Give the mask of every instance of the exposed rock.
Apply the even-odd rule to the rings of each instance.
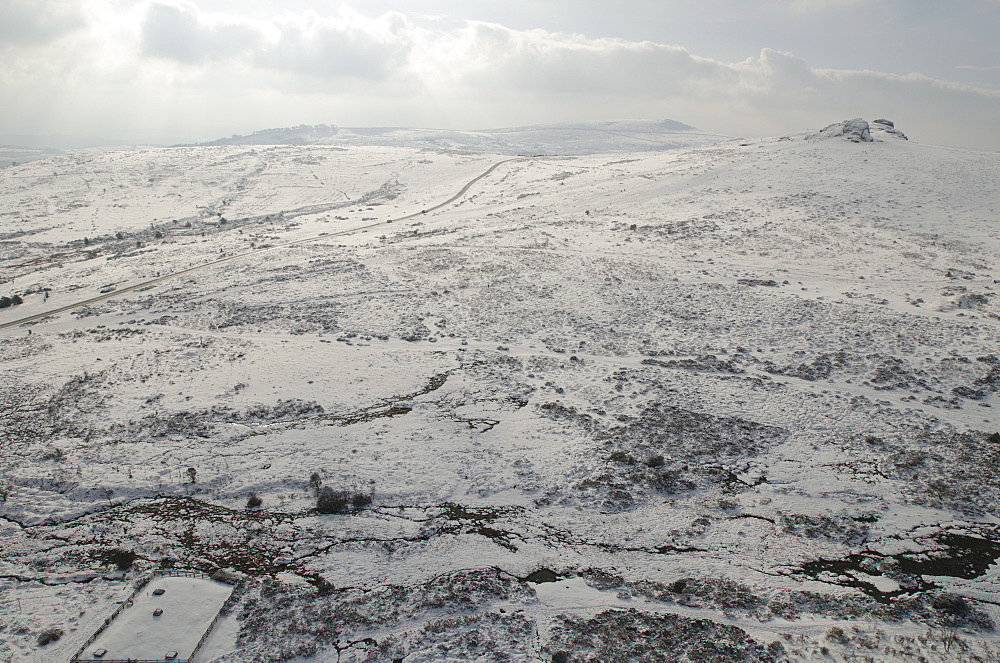
[[[843,138],[855,143],[872,142],[888,137],[899,139],[908,140],[905,134],[896,129],[893,121],[886,119],[877,119],[870,124],[861,117],[832,124],[815,133],[807,135],[807,139]]]
[[[866,142],[873,142],[873,140],[868,122],[861,118],[856,118],[832,124],[822,129],[817,133],[810,136],[810,138],[821,138],[842,137],[855,143]]]
[[[894,138],[900,138],[904,140],[908,140],[907,136],[900,131],[896,129],[893,121],[885,119],[878,119],[873,121],[870,128],[873,134],[873,138],[877,139],[886,136],[890,136]]]

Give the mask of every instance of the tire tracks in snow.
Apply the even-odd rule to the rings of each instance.
[[[516,157],[496,162],[485,171],[468,182],[454,195],[441,203],[417,212],[397,218],[365,225],[350,229],[309,237],[219,259],[141,282],[54,309],[0,324],[0,330],[5,329],[69,311],[162,283],[206,268],[302,244],[310,243],[332,237],[342,236],[360,232],[395,222],[403,221],[422,216],[447,206],[465,195],[471,187],[491,174],[502,165],[513,162],[528,160],[530,157]]]

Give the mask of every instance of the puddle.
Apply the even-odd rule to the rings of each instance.
[[[805,563],[792,574],[828,583],[858,589],[876,600],[884,603],[899,595],[936,588],[940,586],[926,578],[937,576],[960,578],[968,580],[980,577],[1000,558],[1000,542],[966,534],[945,532],[917,540],[928,545],[924,550],[888,555],[872,551],[853,554],[837,560],[820,559]],[[883,574],[880,569],[891,570],[894,577],[909,576],[907,587],[884,592],[878,585],[886,586],[879,579]]]
[[[526,582],[537,584],[555,582],[563,579],[550,569],[544,568],[530,574],[523,579]]]

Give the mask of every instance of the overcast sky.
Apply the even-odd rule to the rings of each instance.
[[[673,119],[710,131],[745,137],[798,133],[850,117],[889,118],[919,142],[979,149],[1000,150],[1000,0],[369,0],[338,1],[303,0],[0,0],[0,134],[51,133],[94,135],[148,142],[200,141],[264,128],[321,123],[348,126],[407,126],[468,129],[507,127],[547,122],[622,119]]]

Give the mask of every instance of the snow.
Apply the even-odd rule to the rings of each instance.
[[[829,125],[810,137],[814,139],[825,138],[842,137],[852,142],[874,142],[869,123],[861,118],[856,118],[851,120],[846,120],[842,122]]]
[[[332,127],[325,125],[297,127],[259,131],[251,135],[219,139],[208,144],[221,145],[322,144],[342,147],[379,145],[434,150],[456,150],[467,152],[543,155],[592,154],[613,151],[656,151],[718,142],[729,137],[702,131],[676,121],[621,120],[601,122],[560,123],[490,130],[468,131],[388,127],[382,128]]]
[[[25,303],[0,310],[5,429],[0,460],[0,614],[17,615],[0,626],[0,655],[22,660],[72,652],[100,623],[89,606],[114,604],[136,578],[162,564],[243,574],[235,609],[222,618],[200,660],[434,660],[488,658],[490,641],[519,661],[551,656],[544,638],[565,614],[591,621],[608,609],[677,615],[738,627],[764,645],[780,639],[791,660],[863,651],[877,660],[912,660],[905,647],[944,661],[947,629],[954,628],[971,655],[998,651],[983,619],[997,619],[998,431],[998,155],[932,147],[874,131],[877,141],[813,140],[807,134],[750,142],[733,141],[666,151],[521,158],[503,163],[452,202],[434,209],[506,156],[385,146],[200,147],[64,156],[0,170],[5,288]],[[327,487],[375,497],[372,506],[354,513],[317,515],[312,473]],[[132,568],[119,572],[108,556],[116,548],[136,553]],[[50,625],[67,631],[61,641],[39,648],[35,638]],[[557,573],[558,582],[537,584],[524,580],[542,568]]]
[[[169,652],[176,651],[178,660],[189,660],[196,646],[233,590],[232,586],[214,581],[196,578],[161,576],[153,579],[100,635],[81,658],[89,660],[95,650],[106,649],[105,660],[161,660]],[[163,610],[159,616],[153,616],[156,609]],[[160,595],[153,593],[158,589],[166,590]]]

